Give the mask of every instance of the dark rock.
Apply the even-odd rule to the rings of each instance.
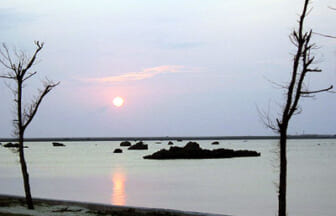
[[[123,152],[122,149],[116,148],[118,149],[115,149],[113,153],[122,153]]]
[[[219,142],[218,141],[214,141],[213,143],[212,141],[212,145],[219,145]]]
[[[219,149],[209,150],[200,148],[199,144],[195,142],[190,142],[184,147],[175,147],[177,146],[172,147],[171,146],[169,150],[163,149],[159,150],[159,151],[152,154],[153,155],[149,155],[142,157],[145,159],[199,159],[222,158],[243,157],[260,156],[260,155],[261,154],[255,151],[244,150],[240,150],[236,151],[231,149],[222,149],[224,148]]]
[[[2,145],[7,148],[18,148],[19,146],[19,144],[17,143],[9,143]]]
[[[168,145],[173,145],[174,144],[171,140],[170,142],[169,140]]]
[[[54,142],[51,144],[55,147],[65,147],[66,145],[62,143]]]
[[[148,149],[148,145],[143,143],[142,141],[139,142],[129,147],[128,150],[146,150]]]
[[[128,141],[124,141],[120,143],[121,148],[122,147],[126,147],[131,146],[131,143]]]
[[[9,143],[2,145],[7,148],[19,148],[19,144],[17,143]],[[24,146],[24,148],[28,148],[28,146]]]

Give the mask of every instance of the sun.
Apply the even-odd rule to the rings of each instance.
[[[121,97],[118,96],[114,98],[113,101],[114,106],[119,107],[121,107],[124,103],[124,99]]]

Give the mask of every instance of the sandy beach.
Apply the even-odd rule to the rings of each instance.
[[[47,215],[50,216],[93,216],[98,215],[105,216],[103,215],[124,216],[194,216],[224,216],[226,215],[183,211],[167,209],[146,208],[125,206],[121,206],[101,204],[94,203],[80,202],[59,200],[45,199],[34,199],[35,209],[33,210],[28,210],[25,205],[25,201],[24,197],[16,196],[4,195],[0,195],[0,216],[43,216]]]

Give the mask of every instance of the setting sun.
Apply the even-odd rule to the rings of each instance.
[[[113,102],[114,106],[119,107],[123,105],[124,101],[124,99],[118,96],[119,97],[115,97],[113,100]]]

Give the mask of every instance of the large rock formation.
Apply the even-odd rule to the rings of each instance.
[[[128,148],[128,150],[146,150],[148,149],[148,145],[143,143],[142,141],[141,141],[137,143]]]
[[[152,154],[153,155],[149,155],[142,157],[145,159],[200,159],[221,158],[244,157],[260,156],[260,153],[256,152],[257,151],[241,150],[237,150],[237,151],[230,149],[222,149],[224,148],[211,150],[205,149],[200,148],[199,144],[195,142],[190,142],[184,147],[172,147],[171,146],[169,150],[163,149],[159,150],[159,151]]]

